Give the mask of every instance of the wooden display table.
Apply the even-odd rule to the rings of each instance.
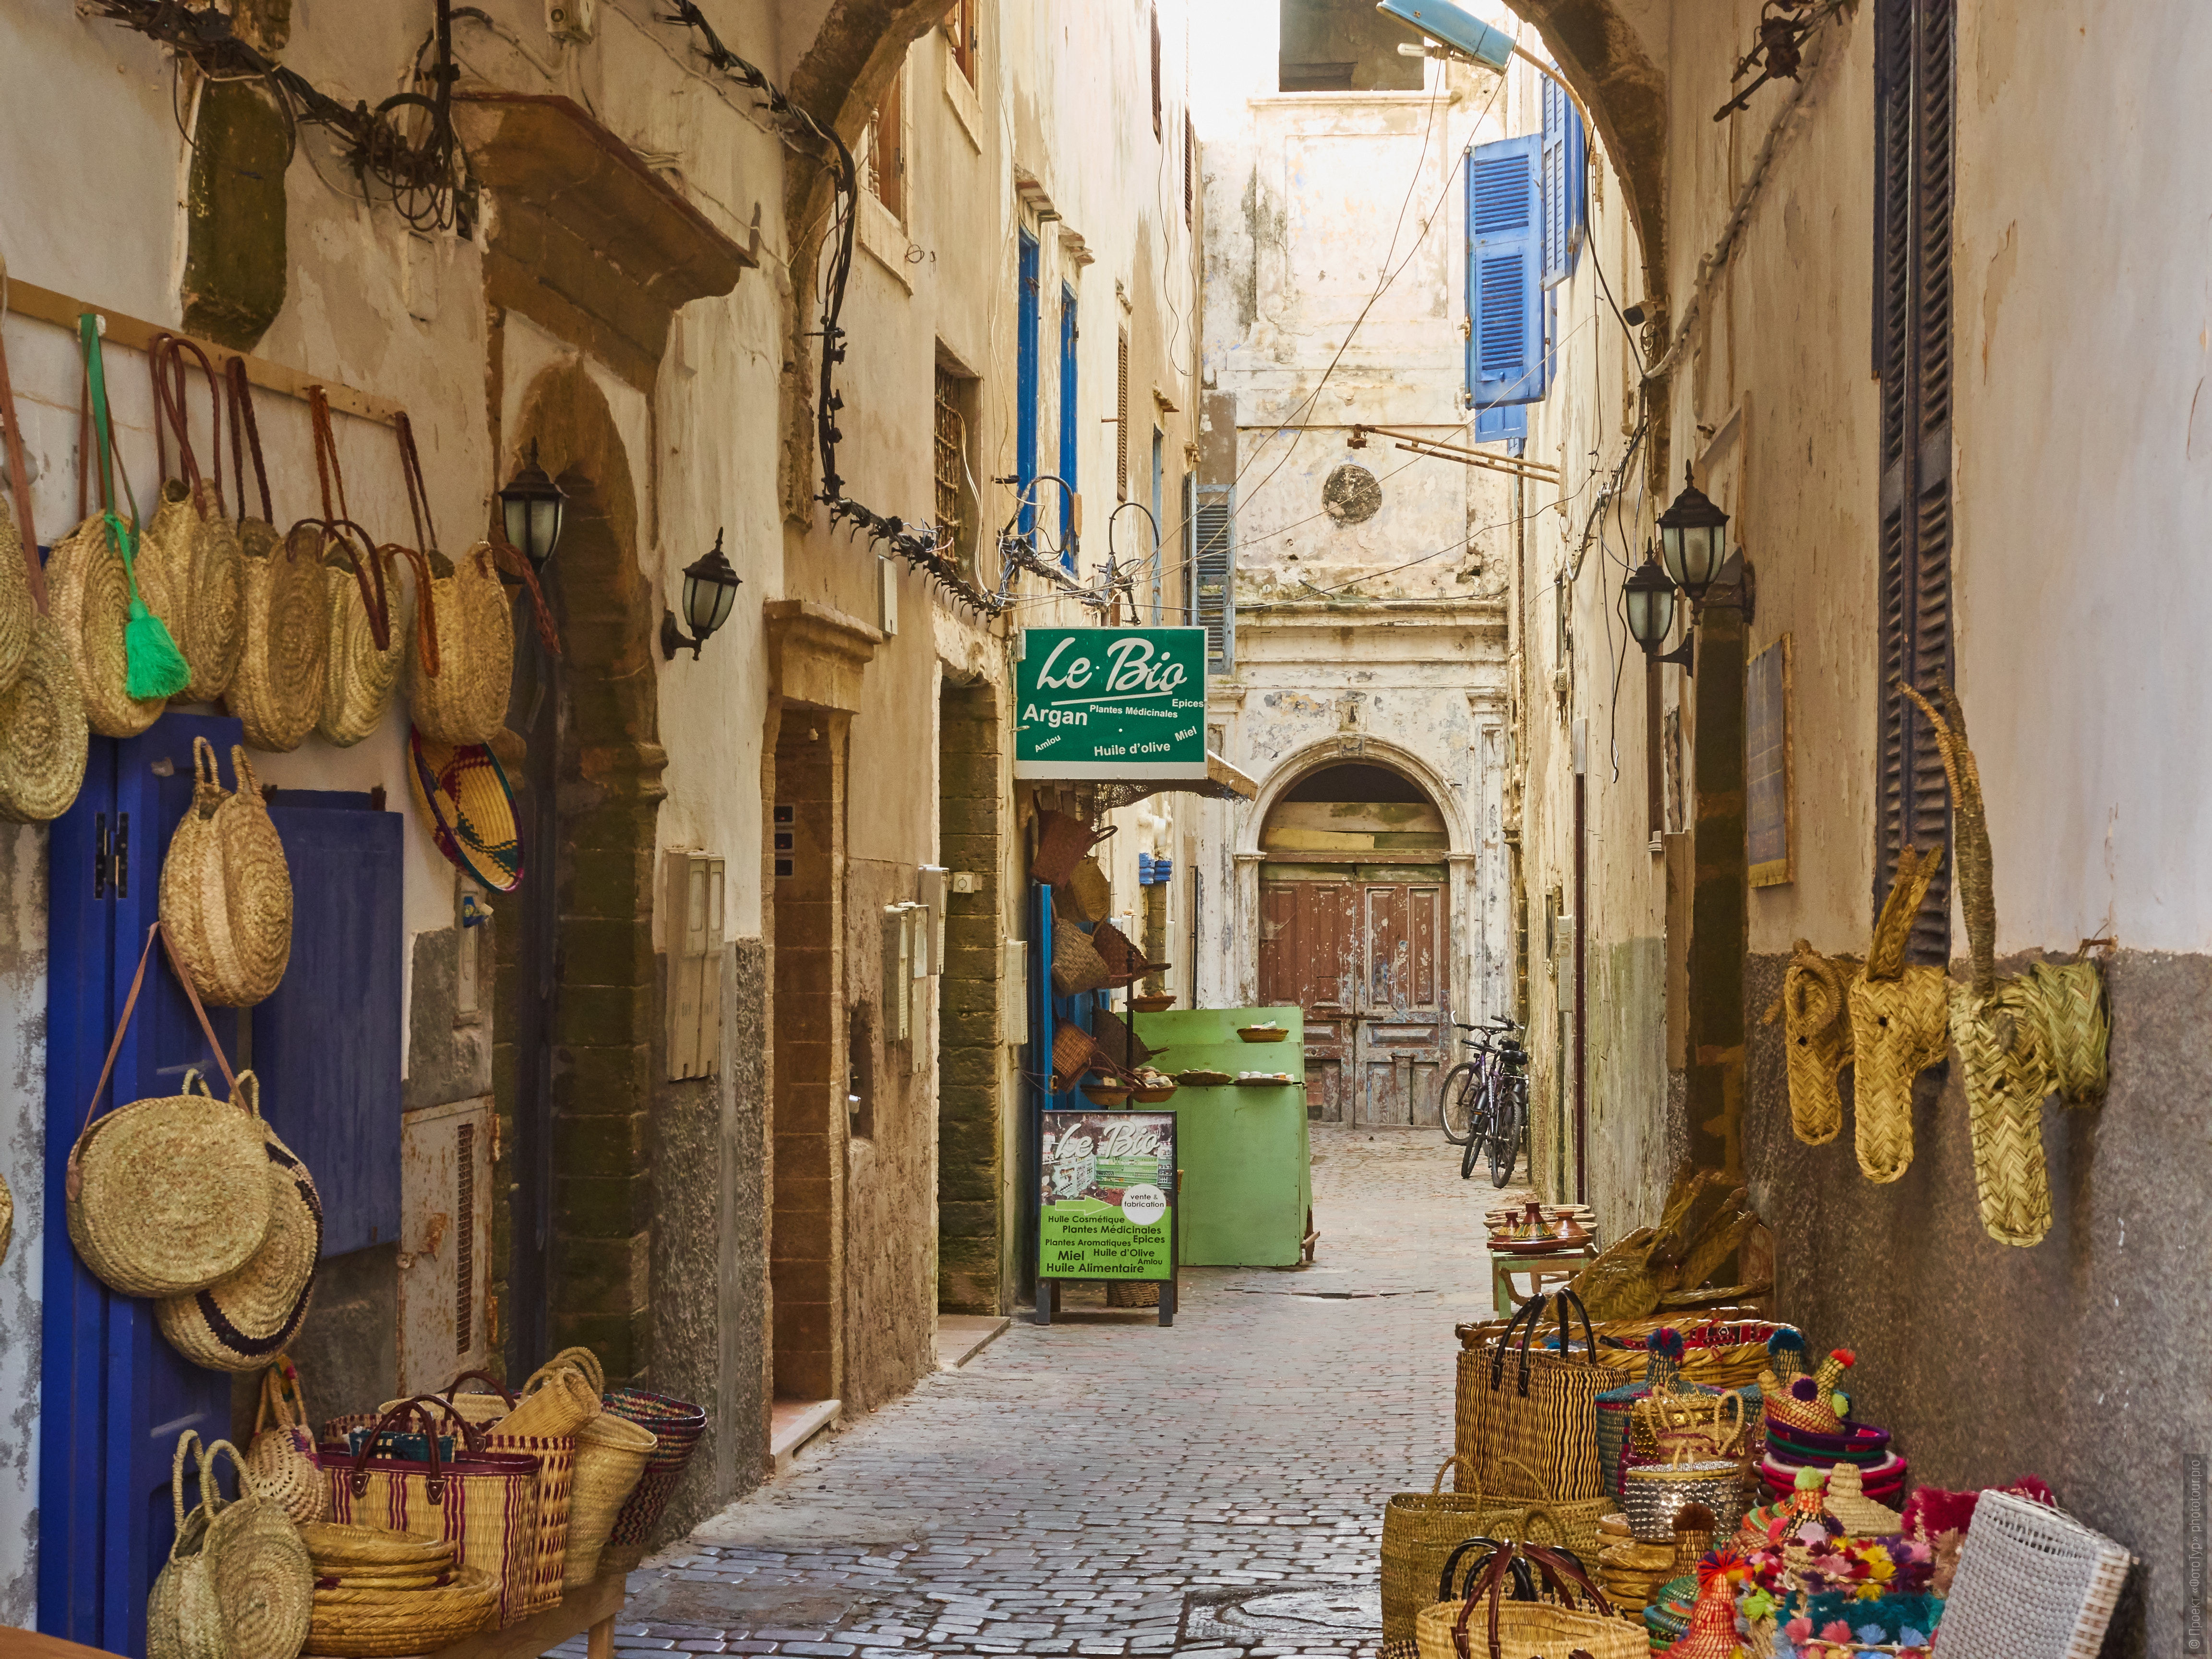
[[[561,1602],[500,1630],[481,1632],[436,1651],[429,1659],[535,1659],[548,1650],[580,1633],[587,1635],[587,1659],[612,1659],[614,1624],[626,1597],[626,1574],[611,1573],[567,1592]]]
[[[1534,1297],[1567,1282],[1586,1264],[1596,1260],[1600,1252],[1595,1238],[1580,1247],[1534,1255],[1488,1251],[1492,1279],[1492,1307],[1494,1316],[1504,1319]],[[1529,1276],[1529,1291],[1524,1295],[1516,1290],[1511,1281],[1516,1273]]]

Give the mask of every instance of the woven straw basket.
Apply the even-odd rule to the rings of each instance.
[[[404,1589],[342,1588],[316,1591],[304,1653],[309,1656],[332,1656],[336,1659],[375,1659],[434,1651],[485,1629],[498,1615],[498,1588],[483,1571],[462,1567],[450,1584],[439,1588]]]
[[[1113,982],[1113,977],[1086,933],[1070,923],[1054,926],[1051,976],[1054,991],[1064,997],[1101,989]]]
[[[182,1468],[187,1444],[198,1442],[189,1430],[179,1443],[173,1470],[173,1501],[177,1521],[177,1543],[149,1601],[148,1655],[156,1659],[295,1659],[308,1636],[314,1591],[313,1569],[297,1530],[281,1509],[256,1491],[234,1446],[218,1440],[198,1455],[202,1504],[188,1520],[182,1508]],[[216,1458],[227,1453],[239,1471],[240,1498],[222,1504],[215,1478]]]
[[[266,998],[280,981],[289,957],[293,896],[283,844],[270,820],[246,750],[234,744],[232,757],[237,790],[227,793],[221,787],[213,750],[204,738],[194,738],[195,791],[192,804],[173,836],[162,872],[161,915],[179,963],[204,1000],[221,1006],[250,1006]]]
[[[130,612],[130,577],[106,514],[95,513],[53,548],[46,568],[51,616],[76,672],[83,709],[91,729],[101,735],[125,738],[143,733],[166,708],[166,698],[131,699],[125,690],[125,632]],[[166,599],[157,572],[141,572],[139,591],[149,609],[158,613]]]
[[[2055,1509],[2003,1491],[1985,1491],[1978,1500],[1939,1632],[1943,1659],[2020,1659],[2023,1655],[2053,1656],[2055,1659],[2095,1659],[2133,1559],[2125,1549]]]
[[[243,571],[240,538],[214,486],[173,478],[163,483],[155,516],[144,532],[137,568],[143,588],[150,572],[165,607],[158,611],[187,662],[192,678],[174,700],[183,702],[211,702],[227,691],[242,647]]]
[[[0,1262],[3,1262],[12,1241],[15,1211],[12,1192],[3,1177],[0,1177]]]
[[[23,538],[4,499],[0,499],[0,693],[13,686],[27,658],[34,624],[40,614],[32,595],[24,555]],[[9,428],[13,429],[12,410],[7,412]]]
[[[512,790],[493,750],[484,744],[449,745],[417,731],[410,731],[406,771],[418,814],[447,860],[495,892],[514,891],[520,884],[524,872],[524,854]]]
[[[246,1467],[258,1490],[281,1507],[295,1524],[303,1526],[326,1519],[330,1507],[328,1485],[314,1456],[314,1443],[296,1370],[283,1355],[263,1373],[254,1433],[246,1453]]]
[[[1491,1507],[1473,1485],[1473,1468],[1455,1455],[1440,1465],[1429,1492],[1396,1492],[1385,1503],[1381,1543],[1381,1585],[1384,1641],[1402,1641],[1413,1636],[1415,1615],[1435,1599],[1438,1571],[1455,1544],[1484,1532],[1481,1519]],[[1451,1470],[1462,1489],[1449,1492],[1441,1490],[1444,1473]]]
[[[76,800],[86,769],[89,732],[81,687],[57,625],[47,617],[34,619],[27,659],[13,683],[0,696],[0,817],[16,822],[46,822],[58,817]]]
[[[562,1599],[571,1518],[576,1445],[573,1432],[559,1434],[516,1431],[512,1427],[523,1408],[492,1427],[483,1440],[484,1451],[528,1456],[538,1461],[534,1486],[535,1509],[532,1552],[520,1583],[509,1596],[507,1621],[559,1603]]]
[[[290,1342],[308,1311],[323,1237],[323,1210],[312,1176],[263,1120],[270,1222],[264,1243],[241,1268],[204,1290],[163,1299],[155,1306],[158,1328],[173,1348],[193,1364],[215,1370],[245,1373],[258,1370]],[[238,1078],[238,1089],[258,1119],[258,1080],[250,1070]]]
[[[614,1522],[637,1486],[659,1443],[653,1433],[610,1412],[603,1412],[579,1430],[564,1585],[571,1588],[590,1582],[596,1575]]]
[[[240,663],[225,699],[228,711],[241,720],[249,746],[276,753],[293,750],[313,731],[321,716],[330,641],[330,610],[322,559],[328,536],[319,521],[302,522],[280,539],[270,526],[250,520],[241,526],[245,630]]]
[[[378,728],[391,705],[407,659],[407,631],[413,609],[398,574],[403,550],[389,546],[369,553],[365,544],[340,548],[323,573],[329,607],[329,643],[321,714],[315,731],[324,740],[341,748],[357,744]],[[381,566],[388,611],[387,644],[380,649],[356,565],[372,556]]]
[[[216,1102],[193,1073],[179,1096],[143,1099],[94,1119],[80,1135],[70,1156],[65,1187],[68,1231],[88,1269],[110,1288],[130,1297],[161,1297],[198,1291],[240,1271],[262,1246],[270,1225],[270,1191],[264,1127],[251,1110],[252,1100]]]
[[[1572,1609],[1552,1603],[1506,1601],[1499,1604],[1500,1652],[1504,1659],[1525,1659],[1528,1656],[1560,1659],[1579,1649],[1594,1659],[1650,1659],[1649,1639],[1621,1618]],[[1462,1649],[1457,1628],[1465,1603],[1455,1601],[1426,1606],[1415,1618],[1415,1637],[1419,1659],[1489,1659],[1487,1611],[1479,1607],[1468,1620]]]
[[[313,1562],[319,1569],[412,1571],[422,1568],[450,1569],[453,1563],[453,1547],[441,1540],[371,1527],[325,1522],[303,1523],[299,1530]]]
[[[433,575],[422,604],[426,642],[435,647],[419,651],[410,658],[408,690],[415,725],[432,738],[455,745],[488,744],[504,725],[510,695],[514,645],[512,606],[494,566],[489,544],[480,542],[452,563],[450,576],[435,574],[441,556],[430,554]]]
[[[708,1426],[706,1411],[697,1404],[635,1388],[623,1388],[604,1395],[605,1410],[655,1433],[657,1443],[641,1478],[617,1516],[601,1559],[601,1572],[634,1570],[641,1558]]]

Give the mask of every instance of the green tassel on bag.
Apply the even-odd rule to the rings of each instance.
[[[191,679],[189,665],[165,623],[147,607],[139,592],[135,575],[136,539],[112,511],[105,515],[123,557],[131,592],[129,617],[125,629],[125,692],[134,700],[165,699],[183,690]]]

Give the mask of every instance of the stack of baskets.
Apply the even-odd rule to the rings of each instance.
[[[328,1522],[312,1522],[300,1528],[315,1576],[312,1621],[304,1654],[343,1659],[370,1659],[423,1653],[460,1640],[487,1627],[497,1618],[498,1589],[483,1572],[455,1566],[452,1545],[409,1534]]]
[[[1625,1515],[1614,1514],[1604,1517],[1598,1525],[1602,1542],[1593,1573],[1618,1612],[1626,1618],[1639,1619],[1656,1593],[1675,1576],[1674,1551],[1671,1543],[1646,1543],[1635,1538]]]
[[[705,1431],[708,1419],[702,1407],[632,1387],[604,1394],[605,1414],[648,1431],[655,1443],[642,1464],[642,1471],[612,1522],[600,1564],[601,1571],[633,1571],[643,1558],[653,1534]]]

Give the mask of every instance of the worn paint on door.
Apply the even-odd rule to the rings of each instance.
[[[1345,1122],[1347,1082],[1354,1047],[1361,958],[1358,938],[1358,888],[1348,879],[1263,882],[1260,949],[1261,1000],[1264,1006],[1298,1006],[1305,1011],[1304,1056],[1310,1118],[1326,1122]]]

